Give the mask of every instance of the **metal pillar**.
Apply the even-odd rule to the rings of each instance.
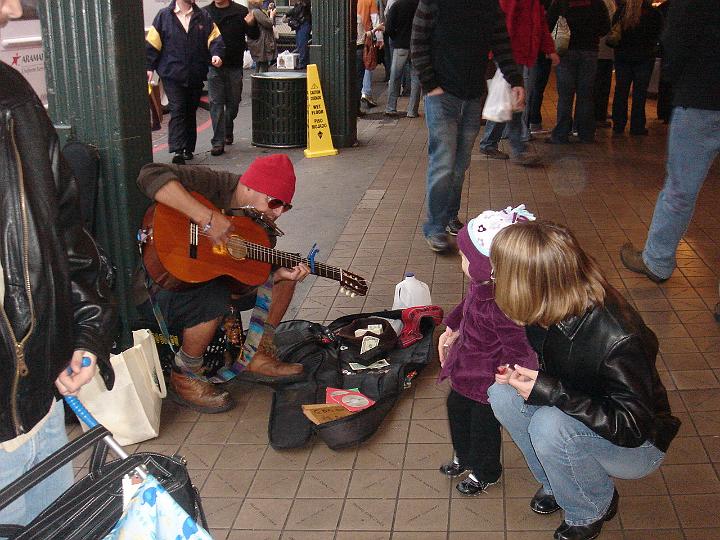
[[[45,51],[49,109],[61,137],[95,145],[101,155],[101,176],[99,184],[95,226],[97,240],[109,253],[118,270],[115,289],[119,300],[122,326],[118,345],[124,347],[131,344],[131,324],[136,314],[131,297],[131,278],[138,258],[134,238],[147,202],[134,185],[141,165],[152,161],[147,86],[145,80],[145,62],[142,2],[109,0],[44,0],[39,5]]]
[[[355,102],[355,90],[357,83],[357,77],[355,64],[356,48],[356,22],[357,0],[312,0],[312,44],[310,48],[310,62],[317,64],[334,145],[338,147],[350,147],[357,143],[357,119],[356,115],[359,104]]]

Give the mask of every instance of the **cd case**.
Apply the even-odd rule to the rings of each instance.
[[[373,405],[376,402],[356,390],[348,390],[329,387],[326,390],[326,403],[331,404],[337,404],[342,406],[349,411],[354,412],[361,411]]]

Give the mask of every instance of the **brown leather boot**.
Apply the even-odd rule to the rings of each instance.
[[[223,412],[231,409],[235,406],[235,402],[228,392],[217,389],[214,385],[206,380],[191,377],[173,370],[170,376],[170,386],[173,391],[172,396],[175,401],[196,411],[210,414]]]
[[[283,362],[271,355],[258,351],[255,354],[245,370],[242,378],[256,382],[273,383],[283,383],[296,381],[304,378],[303,366],[300,364]]]

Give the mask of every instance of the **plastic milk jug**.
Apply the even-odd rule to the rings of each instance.
[[[413,272],[409,272],[405,274],[405,279],[396,285],[393,305],[392,309],[402,309],[410,307],[419,306],[431,305],[431,297],[429,288],[427,284],[417,279]]]

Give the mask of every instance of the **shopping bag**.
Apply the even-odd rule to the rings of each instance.
[[[566,18],[563,15],[559,16],[556,24],[552,32],[552,36],[554,41],[557,54],[563,56],[567,51],[570,43],[571,33],[569,25]]]
[[[98,374],[79,391],[78,396],[95,418],[113,433],[115,439],[123,446],[140,442],[157,437],[159,433],[161,403],[167,392],[153,335],[149,330],[133,331],[134,346],[117,355],[111,355],[111,361],[115,374],[115,383],[113,389],[108,391]],[[87,425],[81,422],[84,432],[89,429]]]
[[[133,496],[122,516],[111,532],[102,540],[127,540],[136,539],[151,540],[213,540],[208,532],[204,529],[182,508],[153,476],[149,475],[142,483],[137,491]]]
[[[513,99],[510,85],[504,78],[500,69],[497,69],[493,77],[488,84],[488,94],[482,112],[482,118],[495,122],[507,122],[511,120],[513,111]]]

